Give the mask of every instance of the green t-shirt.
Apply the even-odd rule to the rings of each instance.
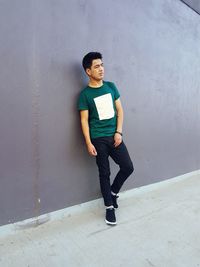
[[[88,86],[81,91],[78,101],[78,110],[89,110],[89,119],[90,137],[95,138],[107,136],[113,136],[116,130],[117,122],[115,102],[120,96],[120,95],[114,83],[110,82],[103,81],[103,85],[97,88],[93,88]]]

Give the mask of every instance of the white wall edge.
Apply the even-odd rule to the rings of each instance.
[[[98,208],[103,208],[103,202],[102,197],[98,199],[94,200],[80,204],[69,207],[46,214],[41,215],[41,216],[28,219],[18,222],[1,226],[0,227],[0,237],[6,236],[12,234],[14,234],[21,230],[37,227],[41,225],[50,221],[56,220],[60,220],[66,217],[70,217],[70,216],[84,212],[91,211]],[[122,199],[138,195],[143,193],[148,192],[159,189],[167,185],[177,183],[182,181],[194,177],[192,176],[200,175],[200,169],[192,172],[188,173],[172,178],[151,184],[143,186],[138,188],[134,188],[120,193],[120,198]]]

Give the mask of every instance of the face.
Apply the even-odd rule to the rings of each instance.
[[[104,76],[104,68],[103,63],[101,59],[96,59],[92,61],[92,66],[86,70],[86,72],[91,79],[98,81],[102,80]]]

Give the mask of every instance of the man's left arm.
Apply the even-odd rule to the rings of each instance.
[[[123,110],[122,105],[119,97],[116,101],[115,99],[115,104],[117,115],[117,125],[116,132],[114,136],[114,146],[117,147],[122,141],[122,135],[123,119]]]

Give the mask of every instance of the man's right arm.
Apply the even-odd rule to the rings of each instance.
[[[89,114],[88,110],[81,110],[80,113],[81,124],[82,130],[85,140],[88,152],[90,155],[95,156],[97,155],[96,149],[95,148],[91,141],[89,129],[89,124],[88,122]]]

